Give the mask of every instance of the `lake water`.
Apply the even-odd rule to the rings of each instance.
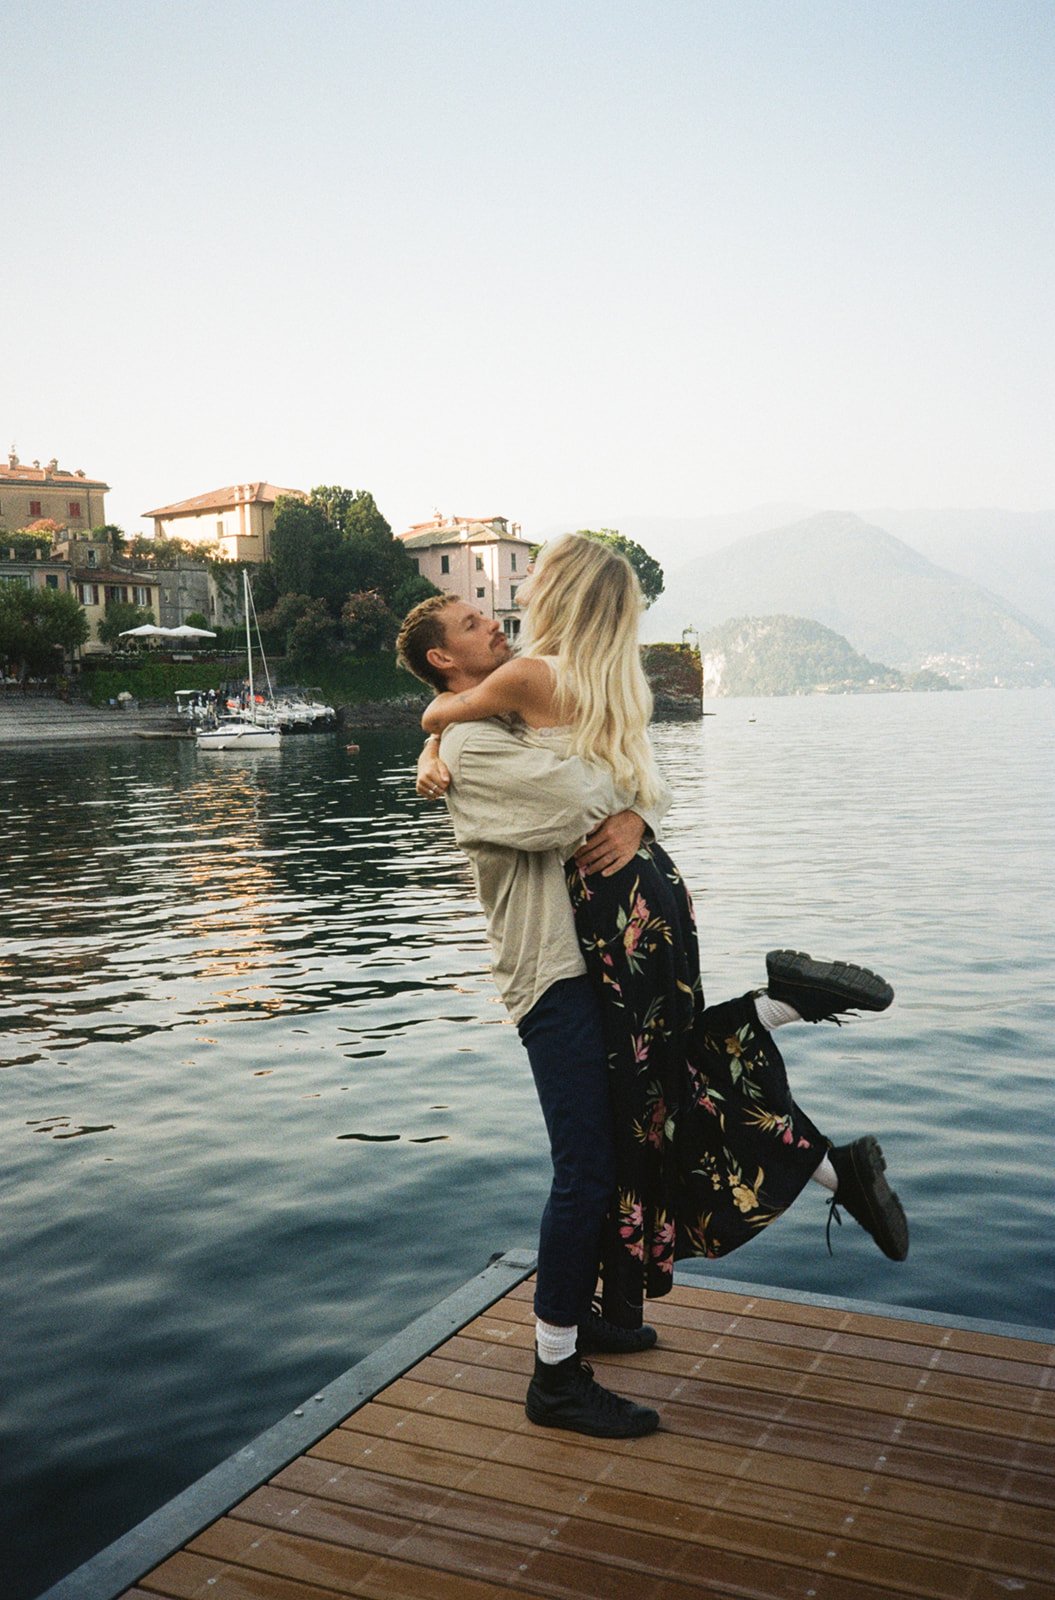
[[[4,1029],[0,1132],[4,1219],[0,1248],[0,1534],[7,1600],[31,1597],[314,1392],[479,1269],[495,1250],[532,1243],[548,1177],[544,1138],[525,1059],[490,985],[481,919],[444,813],[414,800],[410,776],[419,741],[412,733],[363,732],[358,756],[321,736],[287,741],[279,752],[222,756],[171,743],[0,752],[0,1008]],[[1055,1324],[1055,1244],[1052,1233],[1055,694],[1022,692],[716,702],[703,723],[660,726],[656,744],[677,796],[666,840],[695,892],[709,999],[762,983],[766,948],[789,945],[875,964],[898,990],[892,1011],[843,1028],[798,1026],[780,1034],[798,1100],[835,1140],[876,1131],[913,1225],[909,1261],[894,1266],[849,1222],[825,1254],[823,1194],[815,1185],[777,1226],[722,1263],[693,1265],[698,1273],[1020,1324]]]

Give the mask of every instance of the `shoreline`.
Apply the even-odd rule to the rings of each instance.
[[[46,694],[13,692],[0,694],[0,748],[24,748],[51,745],[75,745],[79,743],[119,742],[141,737],[174,738],[191,737],[187,728],[165,702],[148,702],[129,709],[99,707]],[[427,702],[424,697],[419,705],[405,702],[367,702],[337,707],[337,733],[343,733],[357,729],[419,727],[421,712]]]

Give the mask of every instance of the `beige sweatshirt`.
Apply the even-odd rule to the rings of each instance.
[[[564,753],[559,742],[532,741],[531,736],[495,720],[451,725],[442,736],[441,754],[453,777],[447,800],[457,842],[468,854],[486,917],[496,985],[514,1021],[519,1022],[550,986],[561,979],[583,975],[586,969],[578,944],[562,865],[587,835],[607,817],[630,806],[605,770]],[[651,813],[633,805],[655,835],[669,802],[667,795]]]

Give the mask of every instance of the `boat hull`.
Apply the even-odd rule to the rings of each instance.
[[[277,728],[262,727],[251,724],[240,724],[227,727],[197,730],[196,739],[198,749],[220,751],[278,749],[282,736]]]

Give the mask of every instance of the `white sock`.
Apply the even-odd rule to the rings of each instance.
[[[556,1364],[566,1359],[574,1353],[577,1341],[577,1326],[567,1327],[551,1324],[536,1318],[536,1343],[539,1359],[545,1364]]]
[[[802,1020],[800,1013],[790,1005],[771,998],[766,991],[754,995],[754,1002],[759,1021],[763,1027],[770,1031],[789,1023]]]
[[[838,1185],[838,1177],[827,1153],[812,1175],[812,1180],[817,1182],[833,1193],[837,1193]]]

